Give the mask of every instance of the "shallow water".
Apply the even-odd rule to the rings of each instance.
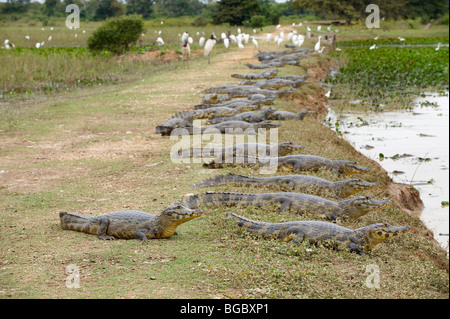
[[[442,206],[441,202],[449,202],[449,101],[448,96],[439,96],[435,94],[427,94],[427,96],[416,99],[416,105],[412,111],[399,110],[374,113],[362,112],[354,112],[341,115],[330,110],[327,121],[333,124],[339,121],[339,129],[346,140],[352,143],[354,147],[366,156],[378,162],[389,174],[395,182],[412,185],[419,190],[421,198],[425,206],[421,218],[442,246],[448,250],[448,237],[439,234],[449,234],[449,206]],[[432,106],[427,103],[423,106],[419,105],[426,101],[437,104]],[[384,155],[384,158],[380,157],[380,153]]]

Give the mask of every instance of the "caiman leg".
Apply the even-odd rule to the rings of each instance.
[[[351,241],[348,245],[348,246],[350,249],[352,251],[360,255],[364,254],[363,253],[362,249],[356,244],[352,242]]]
[[[290,207],[291,203],[290,199],[286,198],[281,198],[279,201],[281,204],[279,211],[280,212],[282,212]]]
[[[115,238],[116,237],[107,234],[108,224],[109,226],[109,220],[106,218],[101,218],[99,221],[99,226],[97,235],[99,239],[106,240],[114,240]]]

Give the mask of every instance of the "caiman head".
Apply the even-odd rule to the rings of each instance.
[[[303,120],[304,117],[309,114],[316,113],[315,111],[305,110],[303,110],[297,113],[297,114],[300,120]]]
[[[306,147],[305,146],[294,144],[296,143],[290,142],[283,142],[278,144],[278,156],[283,156],[291,154],[295,151],[296,151]]]
[[[345,217],[353,219],[359,218],[359,217],[364,215],[369,212],[383,207],[391,203],[391,200],[377,200],[369,196],[362,196],[339,202],[344,204],[344,213]]]
[[[336,160],[335,163],[337,164],[335,168],[338,172],[339,173],[345,175],[350,175],[363,172],[367,172],[369,170],[367,167],[363,167],[356,164],[357,163],[353,161],[341,160]]]
[[[390,238],[404,234],[412,228],[408,225],[404,226],[392,226],[387,223],[377,223],[355,230],[355,231],[362,234],[363,245],[363,249],[367,251],[372,250],[375,246],[384,241]]]
[[[379,186],[379,183],[373,183],[365,181],[360,178],[356,178],[358,179],[350,179],[342,181],[334,182],[342,187],[340,193],[342,197],[348,197],[352,195],[361,191],[371,189],[376,187]]]
[[[268,107],[261,110],[264,114],[266,118],[267,117],[274,112],[278,110],[278,108],[276,107]]]
[[[168,136],[175,128],[179,128],[192,126],[193,125],[189,122],[181,118],[171,118],[164,123],[156,127],[155,133],[157,134],[161,134],[164,136]]]
[[[203,211],[199,208],[193,209],[189,208],[186,204],[179,202],[166,207],[160,214],[160,218],[162,222],[176,224],[177,226],[190,220],[198,217],[202,215]]]

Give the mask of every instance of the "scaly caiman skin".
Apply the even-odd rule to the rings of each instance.
[[[227,175],[219,175],[205,180],[192,186],[193,187],[203,187],[228,184],[235,186],[244,186],[265,187],[285,191],[290,191],[303,193],[324,194],[328,194],[340,198],[345,198],[364,190],[367,190],[379,186],[379,184],[367,182],[361,179],[350,179],[334,182],[314,176],[306,175],[292,175],[265,177],[254,177],[237,175],[230,173]]]
[[[272,70],[264,71],[257,74],[244,74],[246,75],[240,74],[232,74],[231,77],[241,79],[270,79],[276,76],[280,71],[279,69],[274,69]]]
[[[316,171],[322,168],[326,168],[339,175],[350,175],[368,171],[368,168],[357,165],[355,161],[339,160],[333,160],[313,155],[289,155],[276,158],[277,171],[289,172],[306,171],[313,170],[311,171]],[[273,164],[273,158],[266,157],[236,156],[233,161],[225,162],[220,160],[212,160],[211,162],[202,164],[204,167],[216,169],[217,168],[241,166],[265,166]]]
[[[192,148],[188,150],[179,150],[178,155],[182,157],[207,157],[222,158],[222,160],[226,160],[227,155],[231,157],[238,155],[251,155],[255,156],[262,153],[264,156],[268,156],[272,154],[287,155],[304,148],[304,146],[298,145],[292,142],[283,142],[275,145],[271,145],[259,143],[247,143],[237,144],[227,147],[205,148]]]
[[[271,223],[254,221],[232,213],[230,217],[237,220],[239,227],[264,238],[273,239],[278,239],[287,242],[292,240],[296,245],[307,239],[311,243],[317,243],[327,241],[341,242],[347,245],[351,251],[361,254],[365,251],[371,251],[378,244],[390,238],[404,234],[410,230],[410,226],[392,226],[386,223],[378,223],[356,229],[351,229],[337,225],[333,223],[321,221],[298,221],[279,223]]]
[[[303,120],[304,117],[309,114],[315,113],[315,111],[303,110],[297,113],[294,113],[286,111],[276,111],[270,114],[267,118],[269,120],[285,120],[292,119]]]
[[[302,193],[287,192],[273,193],[260,193],[256,194],[244,193],[222,192],[206,192],[205,194],[195,195],[191,194],[184,197],[183,202],[191,208],[195,208],[201,206],[206,206],[219,207],[228,206],[251,205],[256,207],[269,206],[279,206],[279,213],[287,210],[301,214],[306,212],[314,214],[320,217],[332,220],[340,219],[356,219],[371,211],[384,207],[392,201],[386,200],[383,201],[376,200],[369,196],[363,197],[364,196],[344,200],[337,202],[316,196]]]
[[[260,112],[256,113],[257,112],[244,112],[231,117],[220,117],[214,118],[209,120],[208,124],[216,124],[221,122],[230,121],[245,121],[251,123],[261,122],[267,120],[268,116],[272,113],[276,111],[278,109],[275,107],[268,107],[267,108],[263,108]]]
[[[267,121],[256,123],[250,123],[242,121],[226,121],[214,125],[199,127],[192,127],[178,128],[173,130],[171,134],[175,136],[182,135],[209,134],[213,134],[217,133],[224,134],[249,134],[251,135],[256,134],[259,128],[264,128],[268,129],[278,127],[280,126],[280,123],[273,122]]]
[[[97,216],[91,216],[68,212],[60,212],[59,215],[62,229],[71,230],[97,235],[99,239],[107,240],[116,239],[139,239],[145,242],[149,239],[156,239],[167,238],[173,235],[176,229],[179,225],[202,215],[202,209],[192,209],[181,203],[177,203],[165,208],[160,214],[155,215],[140,211],[119,211]]]

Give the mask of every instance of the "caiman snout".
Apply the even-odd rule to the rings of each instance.
[[[389,200],[377,200],[373,198],[370,196],[366,196],[360,205],[360,206],[363,211],[367,211],[381,208],[386,206],[392,202]]]

